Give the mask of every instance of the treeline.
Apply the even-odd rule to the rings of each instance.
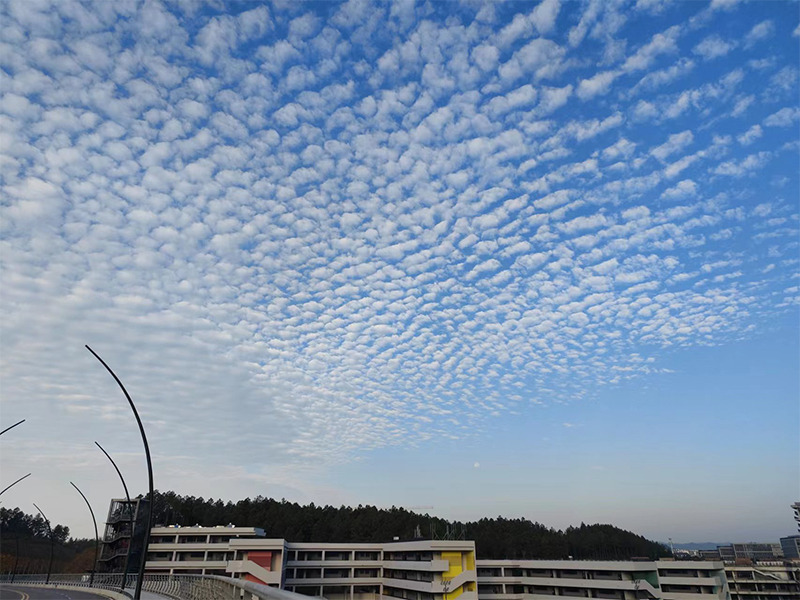
[[[46,573],[50,557],[51,540],[46,521],[39,515],[30,515],[17,508],[9,509],[2,507],[0,513],[0,572],[9,573],[16,569],[16,573]],[[70,538],[68,526],[51,523],[53,539],[53,556],[52,573],[68,573],[85,572],[91,570],[94,559],[94,540]]]
[[[437,537],[441,538],[448,534],[475,541],[478,558],[539,559],[577,559],[620,560],[635,557],[657,558],[670,556],[670,550],[664,545],[610,525],[582,525],[561,531],[526,519],[487,518],[474,522],[450,522],[440,518],[416,513],[401,508],[381,509],[373,506],[343,507],[304,505],[260,496],[234,502],[182,496],[173,492],[155,492],[153,509],[154,524],[167,524],[212,526],[230,524],[263,528],[268,537],[282,538],[295,542],[387,542],[397,537],[403,540]]]

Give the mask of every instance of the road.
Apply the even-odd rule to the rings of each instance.
[[[61,589],[40,588],[29,586],[16,586],[9,584],[4,584],[0,586],[0,600],[108,600],[107,597],[84,591]]]

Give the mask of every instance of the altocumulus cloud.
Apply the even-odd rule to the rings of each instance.
[[[0,141],[2,147],[3,403],[10,410],[24,398],[26,414],[50,414],[66,428],[128,431],[126,407],[108,400],[116,392],[81,349],[88,341],[122,373],[154,431],[155,449],[164,461],[204,455],[208,443],[226,448],[225,461],[247,464],[254,445],[284,465],[346,461],[366,448],[468,435],[485,417],[543,402],[580,398],[593,389],[658,372],[664,348],[725,343],[796,304],[797,210],[797,54],[793,6],[775,3],[715,9],[701,4],[567,4],[346,3],[208,6],[182,2],[2,2]],[[725,39],[711,28],[725,21]]]

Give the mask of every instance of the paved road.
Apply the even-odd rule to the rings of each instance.
[[[107,597],[84,591],[58,589],[38,588],[30,586],[16,586],[9,584],[3,584],[0,588],[0,600],[108,600]]]

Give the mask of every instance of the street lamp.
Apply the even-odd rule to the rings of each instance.
[[[5,488],[1,491],[0,490],[0,495],[1,495],[18,483],[25,479],[31,475],[31,473],[28,473],[28,474],[20,478]]]
[[[15,557],[13,570],[10,582],[13,583],[17,572],[18,563],[19,559],[19,533],[17,533],[14,538],[15,544]]]
[[[134,593],[133,600],[140,600],[144,573],[150,536],[150,532],[152,520],[152,506],[154,486],[153,485],[153,474],[152,465],[149,447],[143,425],[136,408],[130,396],[121,381],[113,371],[98,354],[93,351],[88,345],[84,345],[87,349],[106,369],[118,384],[126,398],[133,412],[137,422],[143,442],[146,458],[148,470],[148,482],[149,486],[148,495],[148,515],[144,538],[140,565]]]
[[[95,572],[98,559],[99,543],[99,539],[96,519],[90,504],[81,490],[72,482],[70,483],[78,492],[84,500],[90,512],[93,521],[95,533],[95,557],[90,578],[90,587],[92,587],[95,575]]]
[[[25,419],[22,420],[12,425],[1,431],[0,430],[0,435],[4,434],[5,433],[11,429],[25,422]]]
[[[118,467],[113,459],[97,441],[94,442],[97,446],[105,455],[109,460],[115,469],[122,483],[125,493],[129,515],[130,539],[133,540],[134,529],[133,508],[126,483]],[[128,568],[129,570],[130,546],[130,542],[125,557],[121,587],[123,591],[126,587]]]
[[[31,475],[29,472],[28,474],[15,481],[0,492],[0,496],[6,491],[24,479]],[[0,430],[0,435],[1,435],[26,421],[24,419],[8,427],[1,431]]]
[[[50,548],[50,553],[45,585],[49,584],[50,577],[52,568],[54,545],[54,541],[52,529],[50,525],[49,521],[41,509],[34,503],[34,505],[37,510],[43,518],[48,529],[50,540],[51,541]]]

